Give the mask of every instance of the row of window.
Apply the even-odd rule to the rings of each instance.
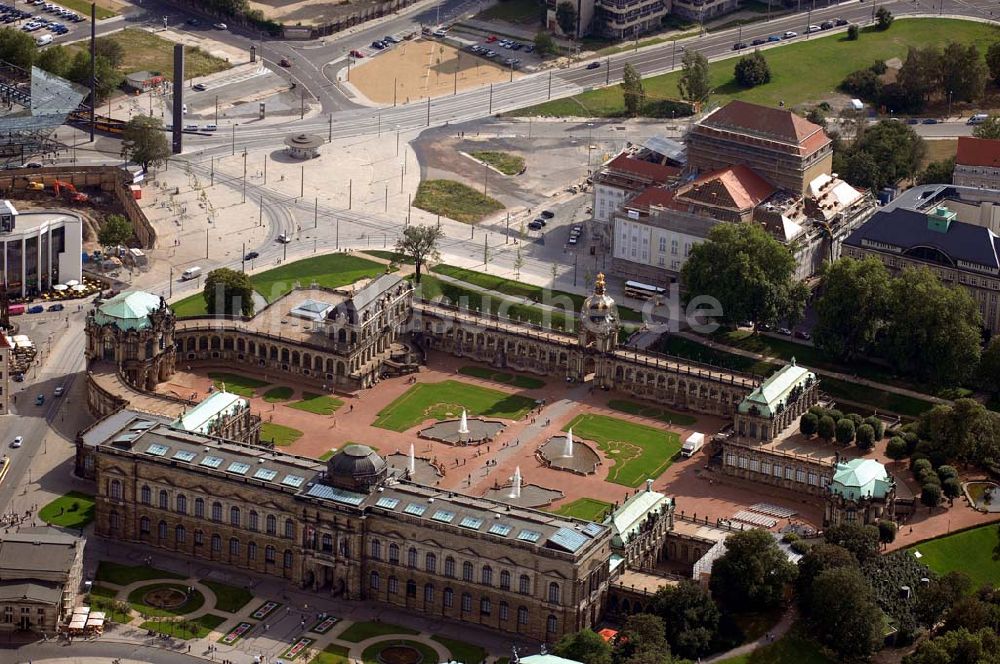
[[[494,580],[493,568],[489,565],[483,565],[479,572],[478,583],[488,586],[493,586]],[[432,574],[438,574],[438,556],[433,553],[425,553],[423,569]],[[387,548],[387,563],[395,565],[400,564],[400,548],[396,543],[390,543]],[[477,582],[473,563],[467,561],[462,563],[462,580],[471,583]],[[456,560],[448,555],[444,560],[443,577],[456,578]],[[548,601],[557,604],[561,602],[561,590],[558,583],[550,582],[548,589]],[[370,541],[370,557],[374,560],[382,560],[382,542],[376,538]],[[523,574],[519,577],[518,593],[526,595],[531,595],[531,581],[529,575]],[[506,591],[510,591],[512,578],[509,571],[503,569],[499,575],[499,589]],[[419,553],[413,546],[407,550],[407,566],[415,569],[419,567]]]
[[[492,615],[493,606],[490,598],[483,596],[480,600],[479,614],[483,617],[488,617]],[[454,591],[450,588],[445,588],[442,594],[442,605],[445,609],[454,607]],[[372,571],[369,576],[369,586],[372,592],[380,591],[382,582],[380,574],[376,571]],[[429,583],[424,585],[423,592],[423,598],[426,605],[435,602],[435,586]],[[472,595],[466,592],[461,594],[461,613],[472,613]],[[501,621],[509,620],[509,604],[505,601],[499,601],[498,606],[498,616]],[[529,616],[527,607],[522,606],[517,609],[517,625],[527,625]],[[398,577],[390,576],[387,581],[387,594],[399,594]],[[417,583],[411,579],[406,583],[406,596],[410,598],[417,598]],[[550,615],[547,620],[547,633],[556,633],[558,625],[556,616]]]
[[[730,466],[775,477],[806,484],[825,487],[831,480],[826,476],[821,476],[814,472],[786,465],[742,457],[729,453],[726,459],[726,464]]]

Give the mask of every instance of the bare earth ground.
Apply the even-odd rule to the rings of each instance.
[[[312,25],[321,25],[338,17],[362,11],[376,3],[370,1],[352,2],[345,0],[270,0],[266,2],[259,2],[251,1],[249,5],[251,9],[260,9],[267,18],[291,24]]]
[[[453,47],[439,42],[418,39],[402,43],[389,50],[369,59],[365,59],[351,69],[349,82],[372,102],[390,104],[394,102],[393,86],[396,87],[395,102],[402,103],[417,99],[454,94],[457,73],[457,90],[510,80],[509,68],[467,53],[462,53]],[[521,76],[518,72],[514,72],[515,79]]]

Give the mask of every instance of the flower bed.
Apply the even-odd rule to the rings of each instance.
[[[333,617],[328,617],[323,620],[315,624],[309,631],[320,634],[326,634],[334,626],[339,622],[339,618]]]
[[[218,641],[229,646],[234,644],[245,636],[253,626],[253,624],[248,622],[241,622]]]
[[[312,639],[303,637],[294,643],[282,656],[284,659],[294,660],[311,645],[315,641]]]
[[[280,603],[273,601],[266,602],[251,614],[251,617],[261,620],[267,617],[282,605]]]

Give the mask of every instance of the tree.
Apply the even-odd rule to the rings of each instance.
[[[543,31],[536,32],[534,39],[535,50],[541,58],[542,56],[555,54],[557,51],[556,43],[552,36],[547,32]]]
[[[413,261],[415,269],[415,282],[420,285],[421,275],[421,269],[428,260],[437,260],[440,255],[437,248],[437,244],[444,234],[440,227],[428,225],[409,225],[404,228],[403,234],[397,242],[396,251],[410,257]]]
[[[203,296],[209,313],[215,315],[233,315],[254,316],[253,285],[247,273],[225,268],[218,268],[208,273],[203,290]]]
[[[833,418],[828,415],[819,418],[817,428],[817,432],[820,438],[827,442],[832,441],[835,436],[836,428],[836,424]]]
[[[643,82],[640,74],[632,64],[628,63],[623,67],[623,79],[620,85],[623,93],[624,103],[628,115],[635,117],[640,113],[643,105],[645,96]]]
[[[885,432],[885,426],[883,421],[873,414],[864,418],[863,423],[872,427],[875,441],[880,441],[884,438]]]
[[[678,88],[682,98],[693,103],[703,103],[707,100],[711,92],[708,60],[705,56],[693,50],[687,50],[683,56],[681,73],[678,83]]]
[[[877,650],[882,642],[883,615],[877,604],[871,585],[857,568],[847,567],[838,567],[821,572],[813,582],[811,591],[803,607],[803,612],[811,632],[819,642],[835,651],[842,660],[864,659]]]
[[[981,317],[978,305],[965,288],[945,286],[933,271],[925,267],[904,269],[891,283],[887,328],[883,340],[884,355],[900,371],[924,380],[938,387],[957,385],[970,378],[979,362]]]
[[[989,410],[982,404],[972,398],[956,399],[952,405],[940,404],[921,415],[918,421],[918,432],[925,449],[933,452],[944,461],[957,460],[964,462],[979,462],[1000,457],[1000,416]],[[914,464],[915,472],[918,465]]]
[[[917,171],[926,149],[923,139],[909,126],[903,123],[883,120],[865,130],[851,148],[852,152],[866,153],[876,166],[875,179],[866,185],[879,189],[913,176]]]
[[[105,36],[95,40],[95,51],[96,55],[107,59],[111,66],[117,69],[122,65],[125,55],[125,51],[121,43]]]
[[[919,175],[917,179],[917,184],[923,185],[928,184],[951,184],[955,165],[955,157],[951,157],[946,159],[938,161],[930,162],[924,170]]]
[[[859,26],[855,24],[848,25],[847,34],[847,39],[850,41],[856,41],[859,37],[860,31]]]
[[[557,5],[556,12],[556,20],[559,27],[563,34],[571,38],[575,38],[577,34],[576,30],[577,20],[577,11],[575,6],[572,2],[566,1],[562,1]]]
[[[849,182],[861,187],[872,189],[882,188],[884,177],[881,172],[881,168],[876,158],[867,152],[849,147],[845,152],[841,159],[839,166],[836,162],[833,167]]]
[[[152,166],[162,165],[171,156],[171,148],[160,119],[142,115],[137,115],[130,119],[123,129],[121,155],[148,170]]]
[[[752,53],[741,57],[736,64],[734,70],[734,77],[736,81],[741,87],[750,88],[769,83],[771,79],[771,72],[768,64],[764,56],[758,49]]]
[[[52,45],[40,52],[37,58],[36,65],[43,70],[63,78],[67,78],[72,64],[72,57],[69,50],[62,45]]]
[[[897,526],[895,522],[887,519],[881,519],[877,522],[877,526],[879,533],[879,541],[883,544],[889,544],[894,541],[897,533]]]
[[[713,297],[722,305],[723,319],[730,323],[746,320],[773,323],[784,317],[791,309],[802,306],[803,292],[794,284],[795,259],[789,250],[757,224],[734,224],[724,223],[713,226],[706,242],[695,245],[682,269],[682,279],[690,299],[701,294]]]
[[[985,350],[982,352],[978,369],[978,382],[981,387],[995,395],[1000,393],[1000,336],[994,336],[990,341]]]
[[[670,648],[665,635],[666,629],[663,619],[656,615],[649,613],[639,613],[628,617],[618,635],[614,656],[616,662],[632,662],[634,658],[647,652],[652,652],[662,654],[669,654]]]
[[[134,234],[134,230],[131,224],[124,216],[117,214],[110,214],[105,219],[98,233],[98,241],[107,253],[109,248],[121,246],[125,244]]]
[[[871,450],[875,444],[875,433],[873,428],[868,424],[863,424],[859,427],[857,427],[855,435],[855,441],[858,448],[866,452]]]
[[[835,357],[838,361],[845,362],[860,354],[870,353],[874,348],[877,336],[884,323],[888,307],[890,276],[883,263],[873,256],[859,260],[843,258],[827,266],[822,275],[820,289],[822,293],[815,305],[818,320],[813,332],[814,344],[823,351]]]
[[[993,115],[989,115],[984,122],[976,126],[973,130],[973,136],[979,138],[996,139],[1000,139],[1000,116]]]
[[[7,27],[0,29],[0,59],[23,69],[29,70],[34,62],[37,53],[37,49],[34,37],[27,33],[17,29]]]
[[[611,664],[612,658],[612,647],[604,638],[589,628],[562,637],[555,645],[552,652],[558,656],[590,664]]]
[[[719,631],[720,611],[712,597],[700,584],[690,580],[685,580],[674,586],[663,585],[656,593],[649,605],[651,611],[661,618],[665,626],[665,635],[674,652],[683,657],[695,658],[709,653]]]
[[[951,477],[942,480],[941,488],[945,497],[952,501],[962,495],[962,490],[960,480],[955,477]]]
[[[897,76],[897,82],[907,96],[919,101],[921,105],[941,90],[942,72],[942,58],[941,51],[935,46],[928,46],[921,48],[909,47],[907,56]],[[896,106],[895,110],[900,111],[907,110]]]
[[[994,630],[985,629],[972,633],[967,629],[962,628],[946,632],[934,638],[921,641],[914,652],[902,658],[903,664],[997,664],[1000,660],[1000,638]]]
[[[848,445],[854,440],[856,431],[854,422],[850,419],[846,418],[842,418],[836,422],[836,426],[835,433],[837,442],[843,445]]]
[[[879,547],[879,531],[874,525],[862,525],[855,523],[843,523],[829,528],[824,532],[824,537],[827,543],[835,544],[844,548],[851,552],[859,562],[863,563],[878,555]]]
[[[906,442],[902,437],[894,436],[888,441],[886,449],[886,453],[889,458],[895,460],[899,460],[905,458],[909,453]]]
[[[946,94],[950,94],[952,99],[959,101],[975,101],[982,97],[989,72],[987,66],[975,45],[966,46],[956,42],[950,42],[944,48],[941,60],[941,90]]]
[[[988,68],[989,74],[994,83],[1000,85],[1000,41],[993,43],[988,49],[985,56],[985,61]]]
[[[923,485],[920,497],[922,504],[931,508],[937,507],[942,502],[942,488],[938,484],[928,483]]]
[[[875,15],[876,26],[877,30],[882,31],[887,30],[891,25],[894,19],[892,13],[886,8],[883,6],[878,8]]]
[[[99,101],[106,99],[115,89],[119,87],[124,79],[123,74],[113,66],[106,56],[97,55],[94,61],[97,97]],[[77,52],[73,59],[68,75],[69,79],[81,85],[90,86],[91,63],[89,53],[82,50]]]
[[[807,412],[800,417],[800,432],[809,438],[817,432],[819,419],[815,413]]]
[[[854,555],[842,546],[828,543],[820,543],[812,546],[806,554],[798,561],[798,570],[797,585],[800,602],[804,604],[816,577],[824,571],[840,567],[856,567],[858,562]]]
[[[710,588],[714,597],[733,611],[776,607],[782,598],[785,585],[794,580],[797,570],[767,531],[756,529],[732,534],[726,541],[726,551],[713,565]]]

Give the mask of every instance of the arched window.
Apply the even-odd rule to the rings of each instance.
[[[547,625],[546,630],[548,634],[554,634],[557,630],[557,619],[555,615],[549,615],[547,619]]]
[[[462,593],[461,602],[461,612],[466,613],[471,612],[472,608],[472,599],[471,594],[467,593]]]
[[[150,519],[144,516],[140,518],[140,534],[149,534],[150,530]]]
[[[526,595],[530,593],[530,580],[528,575],[521,574],[519,581],[519,592]]]
[[[416,598],[416,591],[417,587],[415,581],[411,579],[407,581],[406,593],[407,597]]]
[[[486,597],[482,597],[480,603],[480,615],[487,616],[491,615],[491,600]]]
[[[526,625],[528,622],[528,611],[526,607],[522,606],[518,608],[517,617],[517,621],[518,625]]]
[[[293,554],[291,550],[285,549],[283,556],[283,567],[286,569],[290,569],[293,564]]]
[[[448,556],[445,561],[444,570],[444,574],[446,577],[453,578],[455,577],[455,561],[452,557]]]
[[[185,495],[179,494],[175,499],[177,513],[182,514],[187,514],[187,500]]]
[[[416,568],[417,564],[417,550],[412,547],[408,551],[408,566],[412,568]]]
[[[436,573],[436,555],[432,553],[427,553],[425,559],[425,570],[430,573]]]
[[[140,491],[140,502],[145,505],[149,505],[151,502],[151,491],[149,486],[143,486]]]
[[[211,538],[211,550],[214,552],[221,552],[221,537],[217,534],[213,534]]]
[[[376,539],[372,539],[370,546],[370,554],[372,559],[377,560],[381,560],[381,542]]]
[[[499,604],[499,618],[501,621],[505,621],[509,619],[509,607],[507,602],[501,601]]]
[[[109,488],[109,494],[112,499],[117,500],[122,500],[122,483],[118,480],[111,480]]]
[[[560,587],[558,583],[550,582],[548,589],[548,600],[550,603],[554,603],[558,604],[560,601]]]
[[[489,565],[485,565],[481,571],[481,583],[484,585],[492,585],[492,570]]]
[[[323,533],[321,540],[321,547],[324,552],[332,552],[333,548],[333,540],[332,536],[328,533]]]
[[[158,500],[159,508],[165,510],[169,508],[169,499],[168,494],[166,490],[160,490],[159,493]]]
[[[234,557],[239,556],[240,552],[240,541],[236,538],[230,538],[229,543],[229,554]]]
[[[268,515],[266,518],[266,531],[268,535],[276,535],[276,517],[273,515]]]
[[[181,525],[177,525],[175,528],[175,542],[178,544],[182,544],[186,542],[186,531],[185,527]]]
[[[396,594],[398,591],[398,579],[394,576],[390,576],[388,580],[388,594]]]
[[[166,539],[168,535],[168,528],[166,522],[161,520],[158,524],[158,539]]]
[[[239,527],[240,523],[240,510],[238,507],[234,506],[230,508],[230,522],[232,526]]]
[[[509,571],[503,570],[500,574],[500,589],[502,590],[509,591],[510,589],[511,576]]]
[[[248,528],[252,531],[257,531],[259,527],[259,514],[254,510],[250,510],[249,515]]]
[[[451,588],[445,588],[443,595],[443,605],[445,608],[449,608],[453,607],[453,601],[454,593]]]
[[[194,532],[194,542],[195,546],[203,546],[204,542],[204,532],[197,528]]]
[[[204,508],[205,504],[203,498],[195,498],[195,516],[199,518],[204,518]]]
[[[434,602],[434,585],[427,583],[429,584],[425,584],[424,591],[424,602],[428,604]]]
[[[399,564],[399,548],[397,544],[393,543],[389,545],[388,554],[389,564]]]
[[[370,574],[370,588],[375,591],[379,590],[380,586],[380,577],[378,572],[372,571]]]
[[[289,539],[293,539],[295,535],[295,531],[294,522],[290,519],[286,519],[284,526],[284,537]]]
[[[474,570],[473,566],[471,562],[467,561],[463,563],[463,580],[469,582],[473,582]]]
[[[112,530],[117,530],[120,526],[120,517],[117,511],[112,511],[109,515],[109,528]]]
[[[268,545],[265,549],[265,564],[274,564],[275,562],[276,550],[274,546]]]
[[[249,542],[247,548],[247,555],[248,561],[255,561],[257,557],[257,546],[255,542]]]
[[[217,501],[212,504],[211,520],[218,522],[222,520],[222,506],[220,502]]]

